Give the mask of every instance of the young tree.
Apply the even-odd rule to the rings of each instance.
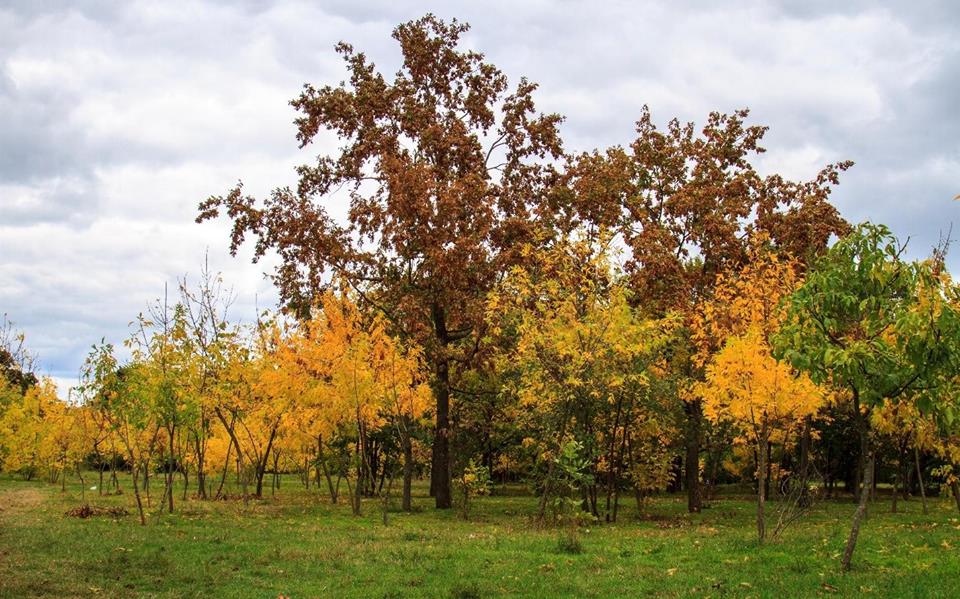
[[[698,394],[703,398],[707,417],[713,421],[730,420],[747,430],[756,447],[758,492],[757,499],[757,522],[758,538],[762,542],[766,536],[765,513],[767,467],[772,432],[788,429],[817,411],[825,399],[825,391],[814,384],[805,373],[797,374],[789,365],[774,359],[765,337],[758,328],[752,328],[742,335],[730,337],[721,351],[712,359],[707,367],[705,382],[698,385]]]
[[[240,185],[227,194],[201,202],[198,221],[214,218],[223,210],[233,221],[231,249],[235,252],[248,234],[256,237],[256,258],[276,249],[282,261],[274,276],[284,302],[304,312],[314,303],[331,273],[346,280],[365,303],[381,310],[400,334],[421,344],[432,367],[436,426],[433,442],[433,484],[438,508],[450,508],[450,367],[468,363],[482,333],[483,297],[516,256],[519,245],[529,239],[553,170],[543,162],[561,155],[557,115],[537,115],[532,98],[536,86],[523,78],[510,94],[506,77],[478,53],[460,49],[460,39],[469,26],[429,15],[396,27],[393,33],[404,55],[401,68],[392,79],[382,75],[365,55],[346,43],[337,44],[350,78],[339,86],[306,87],[292,104],[302,115],[296,120],[301,147],[309,144],[323,131],[333,132],[342,144],[339,156],[321,156],[316,164],[300,166],[298,189],[280,188],[262,203],[243,195]],[[342,188],[350,196],[348,222],[336,223],[325,207]]]
[[[79,391],[85,405],[103,415],[112,430],[122,443],[127,461],[130,465],[135,498],[141,525],[146,525],[146,516],[140,491],[140,470],[147,474],[160,427],[154,420],[154,412],[148,402],[149,394],[144,392],[146,384],[141,378],[147,376],[140,365],[135,363],[121,366],[116,358],[112,344],[103,342],[93,346],[81,369],[81,383]]]
[[[488,313],[495,332],[515,338],[513,350],[504,356],[504,367],[516,371],[515,390],[533,420],[531,441],[546,464],[538,513],[542,520],[549,500],[553,499],[557,453],[573,437],[594,470],[584,498],[592,514],[599,515],[596,481],[606,481],[607,490],[606,518],[613,520],[620,480],[629,468],[622,467],[629,457],[627,440],[641,432],[635,425],[651,414],[645,402],[652,366],[674,334],[675,324],[672,319],[646,319],[629,305],[627,290],[618,282],[608,254],[609,237],[601,237],[599,242],[589,239],[558,241],[552,248],[538,253],[528,269],[515,268],[489,300]]]
[[[11,402],[0,416],[0,456],[3,460],[0,466],[3,470],[19,473],[23,478],[30,480],[40,472],[54,472],[59,464],[53,438],[50,434],[52,421],[45,418],[46,414],[63,413],[62,403],[57,396],[55,383],[48,379],[41,379],[38,384],[30,386],[24,394],[14,393]]]
[[[915,401],[922,412],[936,412],[957,358],[957,342],[960,338],[960,314],[949,300],[956,292],[934,262],[908,262],[902,258],[903,248],[884,225],[861,224],[855,231],[835,244],[818,262],[801,287],[789,297],[787,320],[773,340],[777,356],[808,373],[815,382],[831,384],[849,397],[858,420],[862,462],[862,487],[849,538],[841,561],[844,571],[849,569],[872,482],[874,467],[874,448],[870,441],[869,412],[885,402]]]

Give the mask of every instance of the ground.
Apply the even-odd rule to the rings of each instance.
[[[103,498],[87,488],[84,501],[79,483],[69,484],[65,493],[58,486],[0,476],[0,597],[355,597],[359,598],[586,597],[811,597],[815,596],[960,597],[960,522],[955,504],[945,498],[933,498],[928,516],[920,514],[920,501],[900,502],[900,513],[891,515],[888,500],[873,502],[858,545],[853,572],[840,574],[838,564],[854,506],[851,500],[820,502],[779,540],[759,546],[755,539],[754,506],[748,496],[729,493],[711,502],[701,515],[687,515],[682,496],[664,496],[650,500],[640,514],[634,504],[625,507],[617,524],[594,525],[580,531],[581,552],[561,549],[559,530],[533,527],[529,515],[535,510],[535,499],[512,487],[500,495],[478,499],[470,521],[461,520],[455,511],[436,511],[420,486],[414,514],[391,511],[385,527],[378,501],[364,503],[364,516],[353,518],[348,505],[335,505],[287,477],[278,493],[246,506],[242,501],[178,501],[174,516],[151,510],[147,527],[139,526],[131,492]],[[98,506],[125,506],[131,513],[124,517],[71,518],[64,513],[86,502]],[[154,504],[160,480],[154,483]]]

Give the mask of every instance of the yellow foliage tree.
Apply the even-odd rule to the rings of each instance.
[[[761,331],[757,328],[750,328],[745,334],[729,338],[723,349],[715,355],[707,367],[705,382],[698,385],[698,392],[704,400],[705,415],[713,421],[730,420],[742,426],[756,446],[758,491],[757,516],[758,535],[761,541],[765,538],[764,504],[771,431],[796,425],[806,417],[815,414],[826,398],[825,391],[811,381],[807,375],[797,373],[786,364],[775,359]]]

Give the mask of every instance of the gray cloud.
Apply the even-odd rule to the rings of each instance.
[[[328,138],[300,153],[296,147],[289,101],[305,82],[337,83],[345,74],[332,46],[343,38],[363,50],[388,74],[398,68],[398,51],[388,35],[395,24],[430,11],[472,23],[467,41],[516,80],[523,74],[540,83],[539,108],[565,114],[564,133],[571,151],[629,143],[641,105],[648,103],[659,123],[674,117],[702,122],[708,111],[751,107],[755,122],[771,125],[760,167],[796,178],[810,178],[824,163],[852,158],[858,165],[845,176],[834,197],[848,219],[886,222],[910,242],[914,257],[925,254],[960,207],[950,199],[960,191],[960,119],[954,106],[960,94],[960,13],[951,2],[727,2],[591,2],[554,0],[470,2],[212,1],[184,3],[12,0],[0,7],[0,308],[24,328],[48,372],[72,380],[88,345],[103,336],[116,342],[126,335],[126,323],[186,271],[196,271],[208,247],[212,265],[237,286],[237,316],[252,317],[254,300],[268,306],[276,296],[248,255],[229,259],[225,223],[192,225],[197,200],[222,192],[242,177],[251,193],[294,182],[293,166],[337,144]]]

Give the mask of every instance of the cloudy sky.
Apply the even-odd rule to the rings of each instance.
[[[128,334],[128,323],[178,278],[198,271],[205,255],[236,289],[235,318],[250,319],[256,305],[269,308],[277,297],[247,252],[233,260],[227,253],[227,223],[193,224],[198,200],[224,192],[241,177],[254,194],[295,181],[292,167],[312,157],[297,151],[289,101],[304,83],[337,83],[344,73],[331,47],[339,40],[348,40],[392,74],[397,64],[397,50],[389,36],[394,25],[429,12],[470,22],[468,41],[515,80],[523,74],[540,83],[539,108],[565,115],[564,131],[569,150],[585,150],[629,142],[641,105],[648,104],[659,123],[673,117],[700,122],[708,111],[751,107],[754,123],[771,125],[760,168],[795,178],[811,178],[823,164],[847,158],[857,162],[833,197],[847,219],[887,222],[902,237],[910,237],[913,256],[923,255],[960,212],[960,136],[960,8],[954,3],[917,0],[895,4],[856,1],[734,2],[584,2],[566,1],[408,2],[404,1],[206,2],[0,0],[0,309],[24,331],[44,370],[66,388],[74,379],[88,347],[102,337],[117,343]]]

